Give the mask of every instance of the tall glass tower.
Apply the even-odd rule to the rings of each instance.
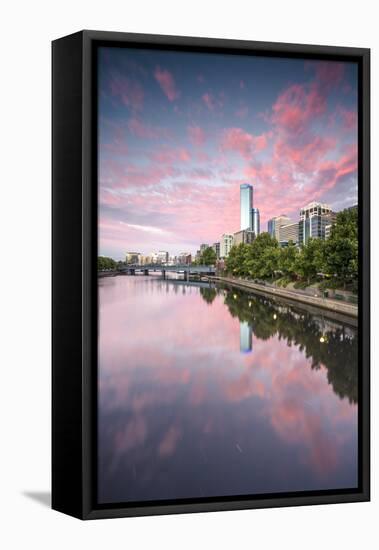
[[[255,236],[258,236],[260,233],[260,216],[259,209],[255,208],[252,208],[251,214],[252,220],[252,229],[255,234]]]
[[[240,230],[252,229],[252,219],[253,197],[253,189],[252,185],[246,183],[240,185]]]

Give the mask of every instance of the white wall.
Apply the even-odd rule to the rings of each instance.
[[[378,122],[376,104],[378,93],[378,33],[373,0],[308,2],[304,0],[255,1],[156,0],[133,2],[112,0],[16,1],[2,3],[0,114],[1,158],[0,230],[3,265],[1,271],[1,348],[0,423],[1,464],[0,473],[0,543],[3,548],[53,548],[57,550],[71,548],[172,548],[189,549],[246,547],[292,549],[340,548],[344,549],[373,548],[378,538],[378,437],[373,430],[373,503],[328,506],[114,520],[83,523],[55,512],[26,496],[26,492],[48,492],[50,480],[50,91],[50,40],[84,28],[166,34],[171,34],[368,47],[372,47],[373,151],[378,152]],[[376,372],[373,364],[373,428],[377,428],[379,402]],[[378,209],[378,162],[376,154],[373,159],[373,211]],[[377,267],[378,255],[375,251],[372,264]],[[377,302],[377,290],[373,289],[373,296]]]

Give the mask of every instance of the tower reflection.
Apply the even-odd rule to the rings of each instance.
[[[251,353],[253,348],[252,347],[252,328],[250,324],[246,321],[240,321],[240,352],[243,353]]]

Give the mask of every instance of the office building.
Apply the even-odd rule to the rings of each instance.
[[[330,205],[316,202],[311,202],[300,210],[299,233],[299,245],[305,245],[309,238],[318,238],[325,239],[325,227],[332,224],[335,219],[335,213],[331,211]]]
[[[158,263],[164,265],[166,265],[168,262],[169,257],[169,253],[166,251],[158,251],[157,258]]]
[[[152,263],[151,261],[151,257],[146,255],[141,255],[139,259],[139,264],[142,265],[146,265]]]
[[[234,238],[233,234],[224,234],[221,236],[220,245],[220,258],[226,258],[229,254],[231,247],[233,246]]]
[[[220,259],[220,242],[215,242],[217,243],[213,243],[212,247],[216,255],[216,258],[217,260]]]
[[[248,229],[252,229],[252,224],[251,213],[253,206],[253,189],[252,185],[246,183],[240,185],[240,230]]]
[[[233,242],[236,246],[242,243],[245,244],[251,244],[253,241],[255,237],[255,233],[251,230],[247,229],[248,230],[241,230],[235,233],[234,234],[234,238]]]
[[[255,208],[252,208],[251,214],[251,218],[252,222],[251,228],[255,235],[257,237],[260,233],[260,216],[259,209]]]
[[[192,256],[190,253],[186,252],[181,252],[178,257],[178,261],[179,265],[190,265],[192,262]]]
[[[155,252],[151,252],[150,256],[151,260],[151,263],[154,264],[158,264],[158,253]]]
[[[126,264],[131,265],[137,265],[140,263],[141,253],[135,252],[127,252],[126,255],[125,260]]]
[[[200,247],[200,254],[204,252],[208,247],[209,249],[209,245],[207,244],[201,244]]]
[[[268,221],[268,233],[272,236],[270,237],[276,238],[279,242],[280,238],[280,237],[279,233],[280,229],[283,225],[287,225],[291,223],[291,219],[287,216],[282,214],[282,215],[274,217]]]
[[[294,222],[296,223],[291,223],[286,225],[282,225],[279,229],[279,237],[278,241],[281,246],[286,246],[291,240],[294,244],[298,244],[299,240],[299,222]]]
[[[329,224],[325,225],[325,240],[329,238],[330,237],[333,224]]]

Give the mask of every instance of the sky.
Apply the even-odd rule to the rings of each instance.
[[[254,206],[260,210],[261,231],[267,231],[267,219],[283,213],[298,222],[300,208],[312,201],[326,202],[336,211],[358,203],[357,162],[357,66],[353,63],[283,58],[103,47],[99,49],[98,72],[98,123],[99,254],[123,260],[127,251],[145,254],[165,250],[174,255],[184,252],[195,253],[202,243],[211,244],[220,240],[221,234],[238,232],[240,225],[239,194],[240,183],[251,183],[254,189]]]

